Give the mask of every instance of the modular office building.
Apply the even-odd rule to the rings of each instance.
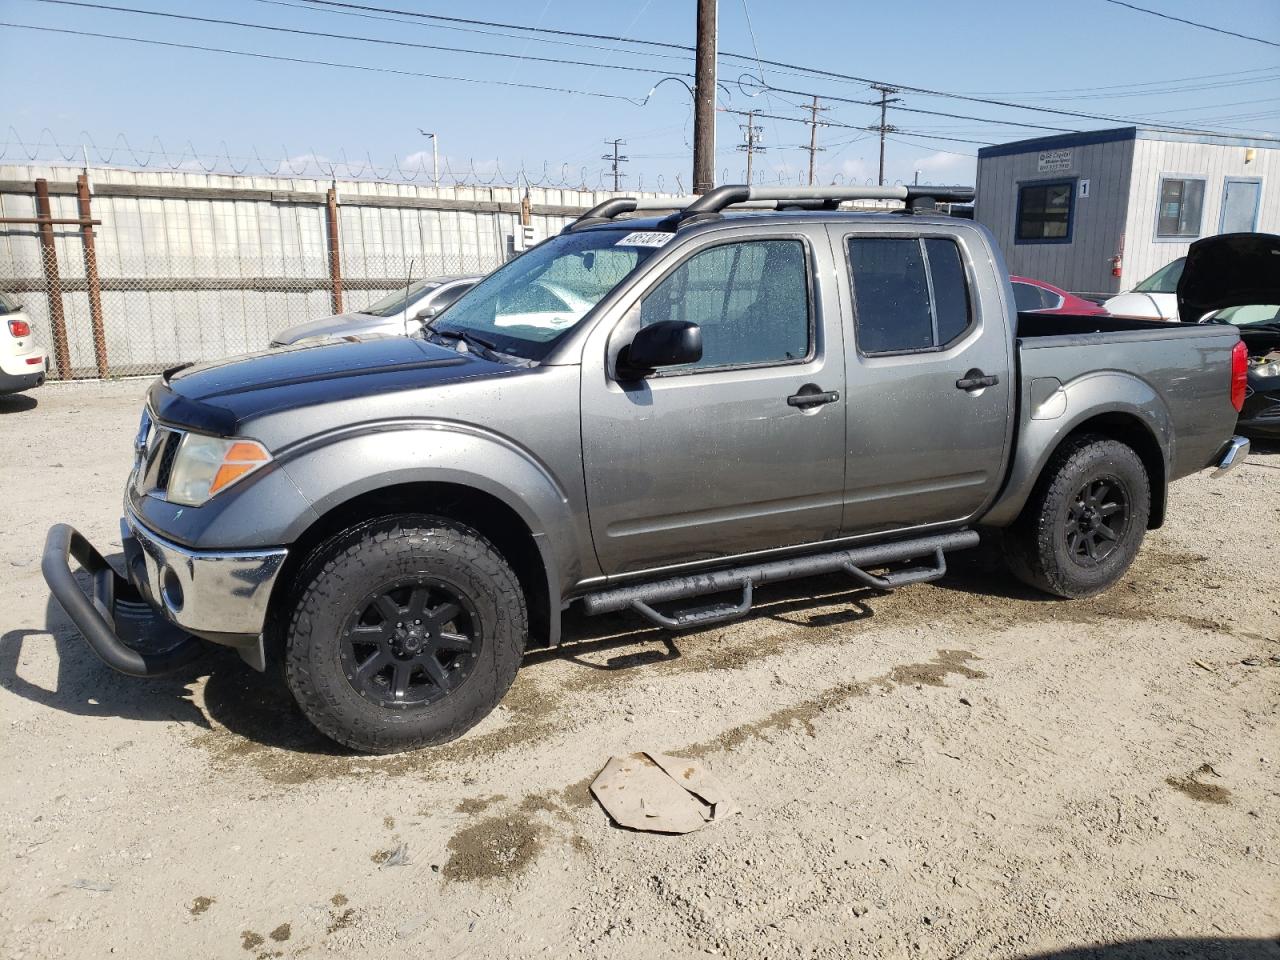
[[[1184,255],[1190,243],[1203,236],[1240,231],[1280,232],[1280,140],[1188,135],[1134,127],[1038,138],[982,148],[978,154],[975,218],[994,232],[1012,274],[1044,280],[1072,291],[1110,295],[1128,289],[1164,265]]]

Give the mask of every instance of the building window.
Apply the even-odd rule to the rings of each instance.
[[[1019,188],[1016,240],[1023,242],[1065,242],[1071,239],[1071,220],[1075,191],[1075,181],[1030,183]]]
[[[1181,239],[1191,239],[1200,236],[1205,184],[1204,179],[1174,178],[1162,178],[1160,182],[1159,202],[1157,211],[1156,238]]]

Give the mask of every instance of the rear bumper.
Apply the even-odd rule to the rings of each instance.
[[[1233,436],[1215,458],[1215,467],[1212,477],[1217,478],[1225,475],[1238,467],[1247,457],[1250,451],[1250,442],[1247,438],[1240,436]]]
[[[29,364],[25,362],[26,358],[12,358],[0,368],[0,394],[24,391],[41,386],[47,377],[48,358],[39,353],[31,355],[30,359],[39,359],[39,364]]]
[[[127,576],[121,576],[81,534],[63,523],[50,528],[42,561],[42,572],[53,593],[92,648],[110,667],[134,676],[152,676],[178,668],[200,653],[202,646],[196,638],[235,647],[246,661],[259,670],[265,667],[262,635],[272,589],[288,551],[281,549],[246,552],[195,551],[170,542],[141,525],[131,514],[121,521]],[[73,556],[92,578],[92,597],[85,595],[69,567]]]

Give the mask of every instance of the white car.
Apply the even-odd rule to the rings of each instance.
[[[1179,320],[1176,292],[1185,262],[1184,257],[1175,260],[1160,269],[1136,285],[1132,290],[1124,292],[1105,301],[1103,306],[1109,314],[1115,316],[1175,322]]]
[[[417,332],[422,325],[417,315],[430,307],[439,314],[475,285],[482,278],[471,275],[428,278],[417,281],[397,290],[361,310],[307,322],[284,329],[272,338],[270,347],[278,347],[302,343],[312,343],[349,337],[377,335],[404,336]]]
[[[0,291],[0,354],[0,394],[24,391],[42,385],[46,379],[48,368],[48,355],[34,342],[30,320],[16,300]]]

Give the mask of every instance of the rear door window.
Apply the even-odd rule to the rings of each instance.
[[[848,261],[851,272],[857,345],[863,355],[878,355],[943,349],[966,333],[973,320],[965,268],[956,242],[946,238],[872,238],[852,237],[847,240]]]

